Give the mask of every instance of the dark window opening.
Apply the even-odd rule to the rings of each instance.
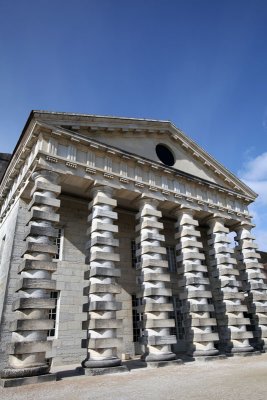
[[[164,164],[168,166],[173,166],[175,162],[175,160],[173,154],[166,145],[158,144],[156,147],[156,153],[160,161]]]

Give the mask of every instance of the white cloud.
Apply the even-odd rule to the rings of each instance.
[[[251,159],[243,166],[243,170],[240,171],[239,174],[240,175],[242,180],[254,182],[252,181],[263,181],[267,182],[267,152],[265,152],[253,159]]]
[[[249,207],[251,215],[253,216],[253,222],[257,225],[253,232],[260,250],[267,251],[267,152],[265,152],[252,159],[248,160],[243,166],[242,170],[238,174],[240,179],[242,180],[252,189],[259,195],[255,202]]]

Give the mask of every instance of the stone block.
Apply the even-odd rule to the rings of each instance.
[[[92,233],[96,231],[106,231],[116,233],[118,232],[118,226],[110,223],[106,223],[93,220],[91,225],[87,230],[87,234],[88,236]]]
[[[208,318],[204,317],[200,318],[191,318],[189,317],[188,319],[184,319],[184,326],[187,327],[201,327],[212,326],[216,326],[217,324],[217,322],[215,318]]]
[[[59,222],[60,216],[54,212],[50,212],[44,211],[38,209],[32,208],[31,211],[30,216],[28,220],[28,223],[33,220],[42,220],[57,223]]]
[[[121,302],[111,301],[91,301],[89,305],[89,311],[115,311],[120,310],[122,305]]]
[[[172,291],[171,289],[161,288],[146,288],[145,290],[144,288],[143,294],[145,297],[148,296],[172,296]]]
[[[190,289],[186,289],[186,291],[180,293],[179,298],[182,300],[186,299],[203,298],[212,298],[212,296],[211,291],[199,290],[197,289],[195,290],[191,288]]]
[[[187,303],[186,305],[181,307],[181,312],[210,312],[214,311],[214,305],[212,304],[197,304]]]
[[[183,228],[182,231],[177,232],[175,235],[175,239],[180,239],[181,237],[188,236],[200,237],[201,236],[200,232],[194,229],[188,228]]]
[[[21,289],[39,289],[56,290],[56,281],[54,280],[48,279],[44,279],[36,278],[38,279],[30,278],[22,278],[18,283],[16,288],[16,292],[17,291]]]
[[[91,202],[89,203],[88,207],[89,211],[93,206],[98,205],[102,205],[104,204],[109,205],[113,207],[115,207],[117,206],[117,202],[116,200],[106,196],[100,195],[102,194],[97,194]]]
[[[140,340],[140,341],[142,344],[146,344],[154,346],[159,345],[168,345],[173,344],[177,342],[176,336],[172,335],[165,335],[163,336],[146,336],[148,337],[143,336]]]
[[[17,387],[26,385],[31,384],[36,384],[50,382],[55,382],[56,380],[56,374],[53,374],[49,373],[49,374],[33,376],[29,377],[14,378],[6,379],[0,379],[0,385],[4,388],[13,387]]]
[[[143,241],[150,240],[156,240],[161,242],[163,241],[164,243],[165,239],[165,236],[157,233],[146,232],[142,232],[142,236],[138,236],[136,239],[136,242],[139,243]]]
[[[173,305],[169,303],[146,303],[148,304],[141,305],[137,307],[139,313],[140,312],[160,312],[173,311]]]
[[[18,268],[18,272],[30,270],[43,270],[53,272],[55,272],[57,268],[57,262],[51,261],[47,261],[28,259],[24,259],[21,263]]]
[[[49,330],[54,328],[54,320],[50,319],[17,319],[19,320],[12,321],[10,324],[10,330],[15,331],[38,331],[45,330],[43,331]]]
[[[12,310],[14,311],[20,309],[51,309],[55,307],[55,301],[54,299],[46,298],[21,298],[16,300],[15,300],[12,305]]]
[[[186,240],[176,245],[176,250],[180,250],[186,248],[190,248],[192,247],[202,249],[203,246],[202,243],[195,240]]]
[[[121,276],[121,270],[119,269],[114,268],[96,267],[92,267],[90,270],[90,277],[99,276],[119,277]]]
[[[151,246],[146,245],[145,247],[144,244],[141,248],[136,251],[136,255],[138,256],[149,253],[154,253],[161,254],[165,255],[166,253],[166,248],[164,247],[159,246],[155,246],[151,245]]]
[[[170,328],[175,327],[175,320],[173,319],[146,319],[148,320],[140,321],[140,327],[147,328]]]
[[[91,349],[102,349],[116,347],[114,348],[118,347],[119,344],[121,339],[119,338],[90,338],[88,341],[88,348]]]
[[[206,278],[195,276],[196,277],[189,276],[185,276],[184,278],[178,281],[178,287],[181,287],[187,285],[209,285],[209,283],[210,283],[208,278]]]
[[[113,374],[129,372],[128,368],[125,366],[114,366],[116,367],[97,368],[84,368],[84,374],[88,376],[96,376]]]
[[[122,323],[124,322],[120,319],[92,319],[88,321],[86,321],[83,325],[83,327],[87,325],[87,328],[85,329],[93,329],[91,330],[98,329],[117,329],[122,328]]]
[[[162,216],[162,212],[158,210],[153,209],[148,207],[144,207],[140,212],[136,214],[136,219],[139,219],[140,217],[149,216],[154,216],[158,218],[161,218]]]
[[[191,251],[187,252],[184,252],[178,256],[176,257],[176,261],[179,262],[186,260],[205,260],[205,255],[196,251]]]
[[[33,341],[29,342],[25,341],[23,342],[12,342],[7,345],[7,353],[10,354],[26,354],[37,353],[46,352],[52,349],[52,341]]]
[[[57,209],[58,208],[60,207],[60,200],[59,200],[55,198],[49,197],[46,195],[42,195],[38,193],[34,193],[33,196],[32,200],[29,205],[27,210],[31,210],[32,207],[37,205],[41,205],[50,206]]]
[[[204,332],[202,333],[198,332],[194,332],[192,335],[191,332],[188,336],[188,339],[189,341],[192,340],[195,342],[207,342],[220,340],[219,339],[218,333],[208,333]]]
[[[120,261],[120,255],[117,253],[113,253],[105,251],[92,251],[90,261],[100,260],[111,261],[117,262]]]
[[[61,186],[50,183],[49,183],[42,181],[35,181],[34,187],[33,188],[31,192],[31,196],[32,196],[37,192],[41,190],[45,191],[49,191],[54,193],[58,195],[61,193]]]
[[[156,259],[152,258],[150,258],[142,261],[142,268],[151,267],[155,267],[168,268],[168,261]]]
[[[53,227],[43,226],[36,225],[31,223],[27,228],[26,226],[25,234],[24,238],[27,238],[27,236],[46,236],[50,237],[55,238],[58,236],[58,229],[54,229]]]
[[[91,223],[91,221],[95,218],[109,218],[114,220],[118,219],[118,213],[110,210],[106,210],[97,208],[98,209],[94,209],[92,213],[88,216],[87,221],[87,222]]]
[[[147,273],[144,271],[143,277],[143,281],[146,282],[151,281],[155,281],[170,282],[170,277],[169,273],[164,274],[162,273]]]
[[[190,263],[191,264],[186,264],[178,268],[177,269],[177,274],[180,275],[184,275],[184,273],[189,272],[207,272],[207,266],[203,265],[196,264]]]
[[[153,228],[158,229],[160,230],[164,228],[163,225],[164,224],[160,222],[147,219],[146,219],[141,222],[141,223],[136,226],[135,231],[138,232],[142,229],[149,228]]]
[[[121,292],[121,289],[119,285],[115,284],[102,284],[94,283],[90,285],[89,292],[92,293],[110,293],[117,294]]]
[[[166,361],[162,361],[146,362],[147,366],[147,368],[158,368],[167,366],[171,366],[182,365],[183,363],[184,362],[180,359],[175,359],[177,360]]]
[[[25,250],[23,253],[23,254],[28,253],[38,252],[39,253],[47,253],[52,255],[57,253],[57,246],[55,245],[44,244],[30,241],[27,241]]]
[[[118,247],[119,245],[119,240],[117,239],[100,236],[98,236],[91,238],[90,245],[90,246],[99,245],[106,245],[114,247]]]

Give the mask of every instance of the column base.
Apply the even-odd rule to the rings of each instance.
[[[149,353],[151,354],[146,353],[141,356],[141,359],[146,362],[158,362],[167,361],[171,361],[176,359],[176,355],[174,353],[170,352],[168,353]]]
[[[16,387],[31,384],[36,384],[48,382],[56,381],[56,374],[50,374],[49,372],[49,374],[33,376],[24,377],[10,378],[8,379],[4,378],[0,379],[0,385],[4,388],[12,387]]]
[[[116,357],[111,357],[109,358],[108,358],[100,360],[95,360],[91,359],[85,360],[82,362],[82,367],[86,369],[87,368],[110,368],[114,367],[121,366],[121,362],[122,363],[120,359]]]
[[[226,348],[225,350],[225,354],[228,356],[231,355],[240,354],[238,355],[245,354],[250,354],[254,352],[254,348],[251,346],[245,346],[243,347]]]
[[[46,374],[50,371],[50,366],[46,364],[45,365],[41,365],[33,367],[17,368],[12,368],[8,367],[3,369],[0,373],[0,378],[4,379],[21,378],[28,377],[32,377]]]
[[[166,361],[162,361],[146,362],[147,368],[158,368],[168,366],[172,366],[179,365],[183,364],[183,361],[180,359],[174,359],[176,360]]]
[[[121,366],[117,366],[102,368],[87,368],[89,367],[83,368],[83,370],[85,375],[90,376],[95,376],[113,374],[129,372],[128,368],[125,366],[119,365]]]
[[[191,359],[197,362],[205,362],[221,360],[224,360],[228,357],[224,354],[219,354],[211,356],[206,356],[194,357]]]
[[[206,357],[211,357],[219,355],[219,350],[217,349],[212,349],[210,350],[194,350],[193,352],[189,352],[188,355],[192,357],[199,357],[197,358]]]
[[[229,357],[242,357],[257,356],[262,354],[262,352],[260,351],[244,352],[237,352],[237,351],[233,353],[226,353],[226,356]]]

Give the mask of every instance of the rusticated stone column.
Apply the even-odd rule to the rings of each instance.
[[[53,243],[59,232],[53,227],[59,220],[59,216],[55,211],[60,207],[60,201],[56,198],[59,194],[61,189],[58,185],[58,175],[52,171],[43,170],[33,173],[32,178],[35,183],[31,193],[32,199],[29,205],[30,214],[26,236],[26,248],[23,261],[19,267],[19,273],[21,277],[17,289],[19,297],[13,304],[13,309],[16,314],[16,320],[11,324],[12,334],[12,341],[8,349],[9,355],[9,366],[2,371],[1,378],[8,378],[27,377],[49,373],[49,362],[46,358],[46,352],[51,349],[52,341],[47,339],[47,332],[54,327],[54,321],[49,319],[47,311],[55,306],[55,300],[50,298],[51,290],[56,290],[56,282],[50,278],[56,267],[57,263],[52,260],[58,249]]]
[[[212,303],[212,295],[204,255],[201,251],[203,247],[200,237],[200,233],[197,229],[199,223],[194,217],[195,211],[190,209],[183,208],[178,210],[176,213],[178,219],[176,225],[177,231],[175,238],[179,240],[176,249],[178,253],[177,259],[178,265],[178,269],[180,294],[179,297],[183,304],[182,311],[185,330],[185,338],[189,345],[188,351],[191,356],[212,356],[218,354],[218,350],[214,346],[214,342],[219,340],[218,333],[212,331],[213,327],[217,326],[216,319],[210,315],[214,310],[214,306]]]
[[[253,344],[256,349],[267,349],[267,287],[266,276],[263,271],[263,265],[259,263],[260,255],[256,252],[257,246],[255,243],[255,238],[251,235],[252,224],[242,223],[235,229],[237,234],[235,239],[238,243],[236,249],[239,269],[242,278],[243,288],[246,294],[246,302],[251,319],[254,338]]]
[[[219,329],[220,350],[227,353],[249,352],[254,350],[249,343],[249,339],[253,337],[252,332],[247,331],[247,327],[250,323],[249,319],[244,317],[244,312],[248,311],[247,307],[244,300],[244,295],[237,265],[236,258],[233,257],[234,250],[229,245],[230,241],[227,235],[230,231],[224,224],[224,219],[216,216],[207,221],[210,227],[208,231],[209,238],[208,243],[210,247],[209,253],[210,257],[210,271],[213,276],[213,290],[215,305],[216,316]]]
[[[119,260],[119,254],[114,251],[119,245],[119,241],[113,237],[118,231],[118,226],[114,224],[118,217],[117,213],[112,210],[117,204],[116,200],[112,198],[113,188],[98,186],[92,190],[93,195],[93,199],[89,205],[91,212],[88,218],[90,225],[87,232],[90,237],[90,244],[89,242],[90,253],[85,262],[89,264],[89,305],[88,338],[88,354],[86,360],[81,364],[87,368],[103,368],[121,366],[121,361],[117,355],[117,349],[119,342],[117,335],[117,330],[121,325],[121,321],[117,319],[117,311],[121,309],[121,303],[116,301],[116,295],[120,290],[116,282],[116,278],[120,276],[120,270],[116,268],[116,264]]]
[[[167,288],[167,284],[170,280],[170,276],[168,270],[168,262],[162,258],[166,253],[166,249],[160,244],[165,241],[164,235],[159,233],[163,228],[163,224],[157,220],[162,217],[162,213],[157,209],[158,201],[150,198],[145,198],[140,201],[140,211],[137,216],[139,223],[135,228],[139,235],[137,240],[140,244],[140,249],[137,254],[141,256],[141,261],[142,293],[138,296],[142,297],[143,324],[144,332],[141,342],[145,345],[146,351],[142,357],[145,361],[150,362],[167,361],[175,359],[175,354],[172,353],[170,345],[176,343],[176,337],[170,334],[170,327],[175,326],[175,321],[169,318],[169,312],[173,310],[173,306],[169,301],[169,297],[172,296],[171,289]]]

